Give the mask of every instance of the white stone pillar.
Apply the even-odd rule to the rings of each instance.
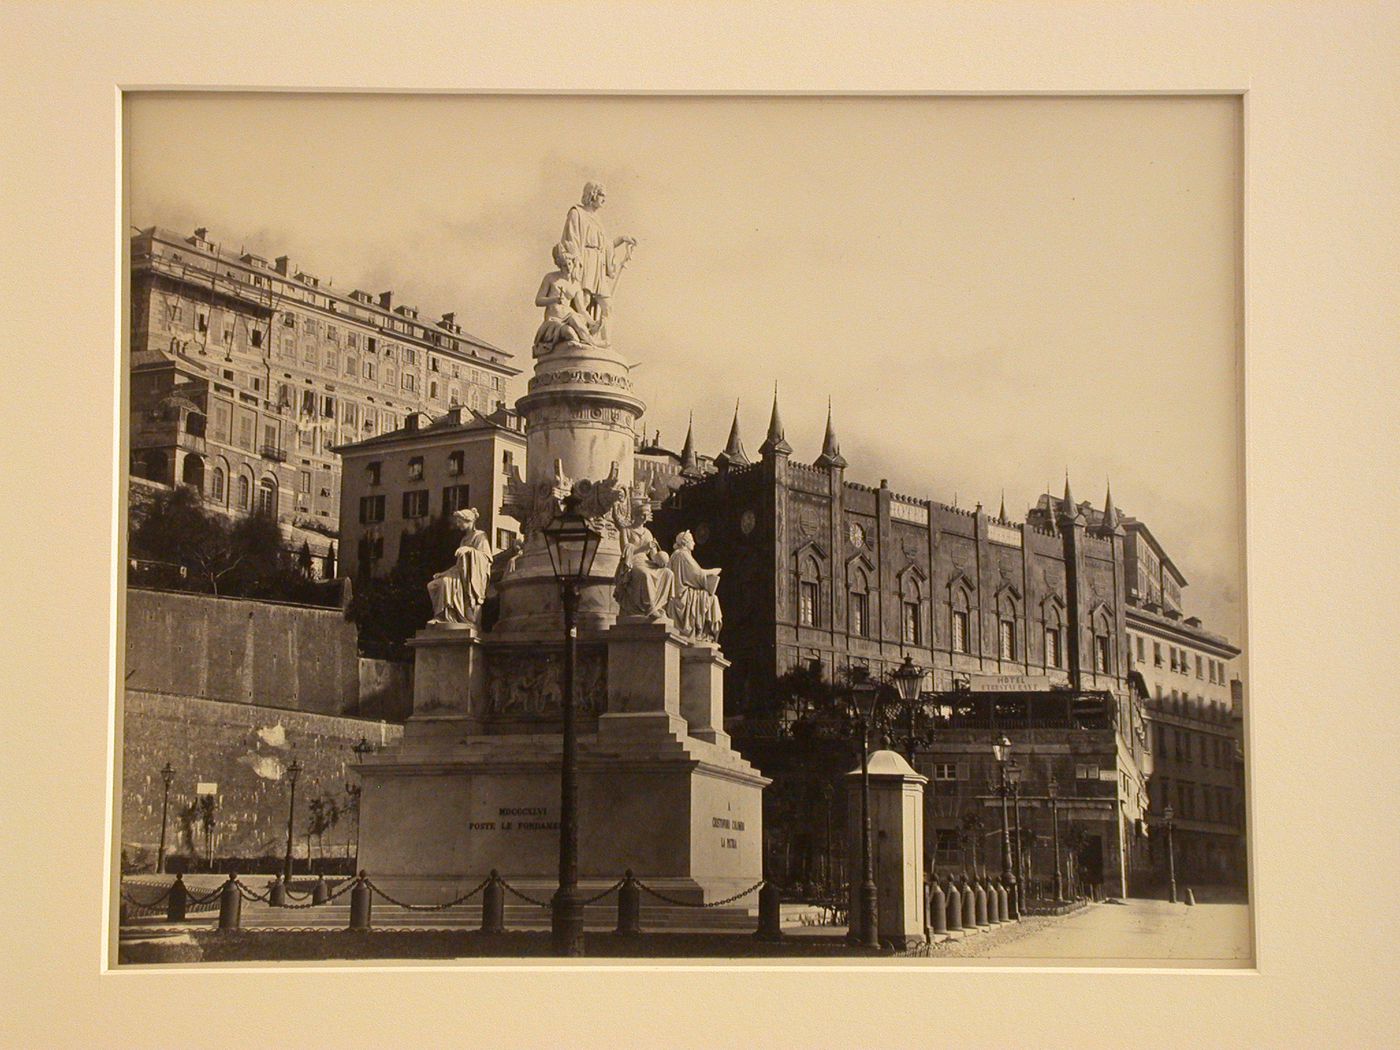
[[[880,750],[869,755],[871,842],[876,887],[879,939],[902,949],[924,942],[923,857],[924,844],[923,827],[924,791],[927,780],[894,751]],[[863,867],[861,851],[861,773],[859,765],[847,775],[848,821],[848,871],[852,872],[851,922],[857,922]]]

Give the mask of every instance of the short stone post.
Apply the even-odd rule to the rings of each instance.
[[[962,897],[956,882],[950,878],[946,894],[946,918],[947,932],[959,932],[963,931],[962,918]]]
[[[929,907],[932,924],[932,931],[934,935],[944,935],[948,934],[947,913],[947,898],[942,887],[935,877],[931,882]]]
[[[972,883],[975,902],[975,913],[976,923],[979,927],[984,928],[990,926],[986,890],[982,883],[979,879],[973,878]]]
[[[220,931],[235,931],[239,929],[241,924],[241,907],[242,899],[236,874],[230,874],[221,889],[218,925]]]
[[[185,920],[187,911],[188,897],[188,892],[183,880],[182,874],[177,874],[176,878],[170,889],[167,904],[167,921],[175,922]]]
[[[1004,916],[1010,921],[1019,921],[1020,917],[1014,890],[1014,883],[1004,877],[998,884],[998,893]],[[1014,880],[1014,875],[1009,878]]]
[[[777,884],[766,880],[759,892],[759,921],[755,936],[759,941],[781,941],[784,936],[781,926],[780,893]]]
[[[318,876],[312,891],[312,903],[318,905],[326,903],[329,898],[329,888],[323,874]]]
[[[351,898],[349,922],[349,930],[369,930],[371,926],[371,892],[367,879],[367,873],[362,869],[350,894]]]
[[[988,914],[989,922],[993,925],[999,925],[1005,921],[1001,911],[1001,897],[994,882],[984,875],[983,881],[986,891],[988,906]]]
[[[962,894],[962,902],[963,908],[962,921],[964,929],[971,932],[977,931],[978,927],[976,910],[975,891],[965,872],[961,878],[960,890]]]
[[[504,888],[497,870],[493,868],[483,892],[482,915],[480,928],[482,933],[491,934],[503,933],[505,929],[504,920]]]
[[[281,876],[277,876],[269,885],[268,904],[273,907],[286,907],[286,885]]]
[[[641,900],[640,889],[635,880],[633,871],[629,868],[625,873],[623,884],[619,887],[617,900],[618,914],[617,934],[627,936],[636,936],[641,934]]]
[[[1188,886],[1185,891],[1185,904],[1189,906],[1194,906],[1196,902],[1195,901],[1193,890]]]

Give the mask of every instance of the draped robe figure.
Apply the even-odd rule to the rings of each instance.
[[[486,596],[494,553],[486,533],[474,527],[479,513],[472,508],[454,512],[453,520],[463,531],[462,541],[456,552],[453,565],[430,580],[427,587],[433,606],[432,623],[463,624],[477,625]]]
[[[637,616],[655,620],[668,616],[670,602],[674,594],[674,578],[669,566],[669,560],[647,528],[643,527],[636,530],[627,530],[624,536],[624,553],[615,582],[614,594],[619,606],[619,616]]]
[[[575,277],[585,293],[594,344],[608,347],[608,320],[610,312],[610,300],[616,280],[627,261],[634,241],[630,237],[609,238],[597,211],[605,199],[605,190],[600,184],[589,182],[585,187],[581,203],[570,207],[560,242],[565,254],[577,263]],[[619,245],[627,245],[626,251],[619,256],[616,250]]]
[[[700,641],[717,641],[722,624],[722,614],[716,592],[721,571],[717,568],[705,569],[698,564],[692,552],[695,540],[687,530],[677,536],[673,553],[670,560],[670,569],[673,575],[675,592],[669,604],[669,616],[680,635]]]

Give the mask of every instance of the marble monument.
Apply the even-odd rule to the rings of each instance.
[[[464,537],[454,562],[429,584],[435,617],[415,638],[414,710],[399,746],[362,760],[360,863],[382,887],[395,887],[414,901],[452,899],[494,870],[520,884],[548,887],[558,875],[563,629],[561,594],[541,531],[571,498],[602,536],[590,575],[580,590],[575,698],[579,743],[579,885],[606,887],[628,869],[669,895],[699,903],[724,898],[754,885],[762,875],[762,790],[769,782],[733,749],[725,732],[718,571],[698,565],[689,536],[679,537],[669,557],[646,528],[654,505],[633,474],[633,442],[644,405],[634,391],[629,365],[612,346],[612,301],[637,240],[608,235],[599,212],[607,197],[601,184],[589,183],[551,251],[555,267],[542,281],[535,302],[545,310],[533,343],[534,372],[517,406],[527,423],[526,474],[511,477],[505,509],[524,524],[520,546],[496,558],[469,511],[458,514]],[[479,610],[493,578],[500,616],[482,631]]]

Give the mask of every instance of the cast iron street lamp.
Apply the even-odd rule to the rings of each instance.
[[[1015,762],[1010,762],[1008,770],[1012,793],[1012,805],[1017,879],[1016,888],[1018,914],[1025,912],[1025,882],[1027,877],[1023,845],[1020,804],[1020,785],[1021,771]]]
[[[914,664],[910,656],[906,654],[901,665],[894,671],[892,677],[900,698],[906,709],[909,721],[908,743],[910,764],[914,763],[919,739],[917,735],[915,722],[924,672],[922,668]]]
[[[1167,835],[1167,847],[1169,867],[1169,899],[1172,904],[1178,903],[1174,856],[1174,810],[1169,804],[1164,811]]]
[[[1054,855],[1054,890],[1055,900],[1058,904],[1064,901],[1064,888],[1062,878],[1062,869],[1058,820],[1058,787],[1057,782],[1052,776],[1046,788],[1050,799],[1052,819],[1052,835]]]
[[[290,884],[293,871],[293,823],[295,804],[295,790],[297,780],[302,768],[295,756],[286,770],[289,786],[289,808],[287,828],[287,841],[284,868],[284,883]]]
[[[867,679],[854,682],[851,688],[851,702],[860,723],[861,735],[861,819],[862,881],[859,893],[860,914],[856,942],[858,946],[876,949],[880,947],[877,916],[877,891],[873,873],[868,760],[869,731],[878,707],[880,690],[877,682]]]
[[[157,873],[164,873],[164,866],[169,792],[176,772],[168,761],[160,771],[164,784],[161,827],[157,866]]]
[[[999,766],[1002,827],[1002,881],[1008,892],[1008,903],[1013,913],[1011,918],[1016,919],[1020,917],[1020,910],[1017,892],[1018,881],[1012,867],[1010,833],[1010,824],[1008,810],[1008,765],[1012,748],[1011,740],[1004,734],[992,747],[994,757]]]
[[[346,787],[347,795],[354,799],[355,813],[355,871],[359,870],[360,833],[361,823],[361,808],[363,789],[363,774],[361,774],[361,782],[357,784],[347,783]],[[357,757],[357,763],[362,763],[366,755],[377,749],[367,741],[364,735],[351,749]]]
[[[565,634],[562,691],[562,739],[559,886],[552,900],[552,943],[556,955],[580,956],[584,954],[584,903],[578,889],[577,744],[574,705],[574,685],[577,638],[576,617],[581,585],[588,579],[602,536],[577,510],[575,497],[567,498],[563,510],[543,532],[556,581],[560,584]]]

